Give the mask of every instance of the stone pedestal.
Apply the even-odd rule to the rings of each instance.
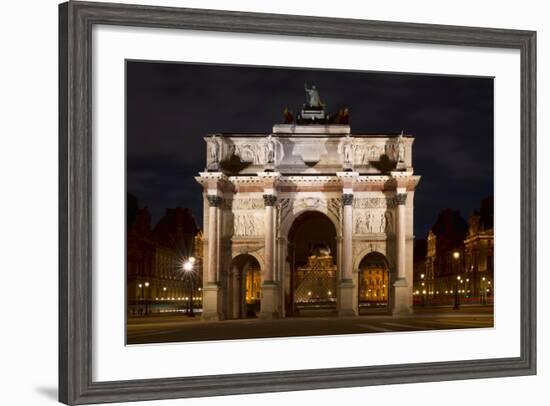
[[[221,305],[222,301],[221,296],[221,289],[218,284],[210,283],[203,287],[203,307],[202,320],[223,320],[224,316],[221,310]]]
[[[300,115],[303,120],[324,120],[326,117],[324,109],[318,109],[304,108],[306,109],[302,109]]]
[[[212,162],[208,164],[206,170],[209,172],[218,172],[220,169],[220,164],[217,162]]]
[[[395,300],[392,314],[395,316],[407,316],[413,314],[413,304],[412,289],[408,285],[405,279],[398,279],[394,284],[395,296],[394,294]]]
[[[343,280],[339,282],[338,289],[338,300],[337,305],[338,316],[355,316],[356,314],[353,309],[354,305],[354,285],[351,279],[349,280]]]
[[[267,281],[262,284],[261,291],[261,305],[259,317],[262,319],[271,319],[280,317],[278,310],[279,287],[276,283]]]
[[[401,161],[399,162],[398,162],[396,166],[396,170],[400,171],[404,171],[407,170],[407,164],[405,162]]]

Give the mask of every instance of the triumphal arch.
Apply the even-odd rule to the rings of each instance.
[[[414,192],[420,177],[413,174],[412,157],[413,136],[406,134],[352,134],[347,108],[329,116],[313,86],[307,90],[307,101],[296,117],[285,109],[284,124],[275,124],[269,134],[212,134],[205,137],[207,148],[206,170],[195,178],[203,186],[204,216],[203,319],[215,319],[253,317],[270,318],[322,314],[345,316],[374,313],[406,314],[412,312]]]

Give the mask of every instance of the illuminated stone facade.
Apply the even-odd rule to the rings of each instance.
[[[479,210],[474,211],[466,224],[458,212],[448,209],[441,212],[435,225],[429,232],[427,238],[427,248],[424,259],[419,259],[416,263],[414,279],[414,289],[415,303],[423,305],[450,305],[457,301],[463,304],[489,304],[493,303],[494,277],[493,252],[494,237],[493,222],[493,199],[490,197],[483,200]]]
[[[356,315],[359,311],[361,262],[370,253],[378,253],[384,262],[384,270],[373,277],[378,297],[386,297],[393,314],[411,313],[412,305],[414,192],[420,177],[413,174],[412,155],[413,136],[405,134],[352,134],[350,125],[322,122],[323,113],[318,110],[311,117],[312,124],[306,124],[309,112],[302,111],[299,124],[276,124],[270,134],[216,134],[205,137],[207,148],[207,168],[195,178],[203,186],[204,216],[204,258],[203,286],[204,296],[203,319],[217,319],[243,317],[243,297],[246,291],[241,280],[246,279],[244,268],[256,263],[260,269],[261,287],[259,317],[266,318],[290,316],[289,301],[296,301],[299,278],[306,278],[305,268],[296,268],[292,257],[289,236],[294,223],[306,213],[315,212],[330,222],[334,229],[334,237],[330,242],[335,248],[330,261],[324,264],[334,275],[334,288],[322,285],[323,293],[312,288],[305,291],[328,300],[329,290],[338,315]],[[319,267],[324,259],[316,256],[306,267]],[[311,243],[315,243],[315,232],[311,232]]]
[[[201,306],[202,298],[202,234],[198,232],[195,221],[189,210],[180,208],[176,209],[167,209],[165,214],[155,226],[151,229],[151,216],[146,208],[136,210],[135,219],[128,222],[127,247],[127,312],[129,316],[137,316],[165,312],[186,311],[191,297],[196,308]],[[191,285],[189,279],[182,273],[182,262],[190,256],[196,257],[193,276],[194,280],[192,295],[190,289]]]

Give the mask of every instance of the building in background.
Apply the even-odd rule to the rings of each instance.
[[[415,305],[452,305],[457,307],[461,304],[492,304],[494,284],[493,271],[493,244],[494,240],[493,225],[493,197],[482,200],[480,209],[474,211],[467,222],[463,219],[458,211],[446,209],[439,213],[436,223],[428,233],[425,250],[420,246],[415,253],[414,286]]]
[[[468,302],[478,302],[482,304],[492,303],[493,299],[494,279],[494,266],[493,262],[494,254],[493,197],[489,197],[482,201],[480,209],[475,211],[470,217],[468,222],[469,224],[468,233],[464,241],[464,277],[466,281],[466,286],[467,292],[466,298]]]
[[[202,235],[197,228],[195,220],[189,209],[179,208],[166,210],[165,214],[153,228],[151,228],[151,216],[146,208],[137,208],[137,202],[133,196],[128,195],[127,254],[127,311],[129,316],[134,316],[165,312],[187,311],[192,304],[194,308],[201,307],[202,299]],[[183,269],[183,265],[190,257],[195,258],[192,270],[188,271]]]

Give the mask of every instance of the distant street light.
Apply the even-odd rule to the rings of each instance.
[[[461,279],[460,275],[457,275],[455,282],[454,297],[454,303],[453,310],[459,310],[460,306],[458,292],[459,288],[458,285],[460,280],[461,284],[463,282]],[[456,252],[453,252],[453,259],[454,259],[456,264],[457,264],[460,257],[460,253],[458,251],[454,251]],[[455,265],[455,270],[459,269],[456,266],[458,265]]]
[[[193,306],[193,274],[195,259],[194,257],[190,257],[187,261],[184,262],[183,267],[184,272],[189,276],[189,288],[188,307],[188,317],[195,317]]]
[[[425,298],[426,290],[422,290],[421,302],[421,306],[424,307],[425,305]],[[422,281],[424,280],[425,275],[422,273],[420,276]],[[423,281],[421,284],[422,287],[426,286],[425,285]]]
[[[148,315],[148,306],[146,294],[146,290],[145,289],[149,287],[149,282],[145,282],[144,284],[140,283],[139,282],[138,287],[140,291],[141,300],[145,303],[145,315]]]

